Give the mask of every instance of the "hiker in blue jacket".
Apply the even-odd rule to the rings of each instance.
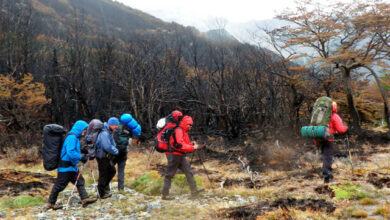
[[[116,170],[113,163],[110,159],[113,155],[117,155],[118,153],[115,142],[113,138],[113,132],[118,128],[119,122],[118,118],[112,116],[107,123],[104,123],[102,131],[98,136],[96,143],[97,154],[96,155],[98,166],[99,173],[98,188],[100,198],[104,199],[111,196],[110,191],[109,184],[112,179],[116,174]]]
[[[85,181],[78,168],[77,165],[79,161],[86,162],[87,158],[81,155],[80,148],[80,139],[86,132],[88,125],[85,121],[79,120],[73,126],[71,130],[67,135],[62,147],[61,154],[61,161],[59,162],[58,173],[56,181],[51,191],[46,209],[57,209],[62,208],[55,205],[58,195],[61,191],[65,189],[69,182],[75,183],[80,196],[83,207],[87,205],[96,201],[96,199],[91,199],[89,198],[84,186]]]
[[[131,114],[125,113],[120,118],[120,124],[118,128],[114,133],[114,138],[119,154],[115,158],[113,163],[118,164],[118,190],[124,190],[124,173],[127,157],[128,147],[130,138],[134,138],[140,141],[141,127],[138,123],[132,116]]]

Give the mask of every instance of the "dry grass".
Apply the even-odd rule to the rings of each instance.
[[[303,211],[295,209],[283,210],[285,209],[278,208],[278,209],[264,213],[265,214],[261,216],[257,216],[256,220],[280,220],[284,219],[305,220],[310,219],[323,220],[327,220],[336,219],[320,212],[308,211]]]

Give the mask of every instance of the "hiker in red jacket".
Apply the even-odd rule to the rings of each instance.
[[[333,179],[332,170],[333,148],[333,139],[327,139],[329,140],[321,141],[319,142],[315,141],[315,145],[320,147],[323,155],[323,165],[322,170],[324,181],[324,183],[328,183],[332,181]],[[337,113],[337,103],[333,101],[332,104],[332,113],[331,118],[329,124],[329,129],[332,134],[336,134],[336,132],[342,134],[346,133],[348,129],[348,127],[344,125],[343,124],[342,120],[338,114]]]
[[[166,152],[166,156],[168,161],[167,171],[165,176],[163,189],[162,192],[162,200],[171,200],[175,198],[169,196],[169,191],[171,184],[171,180],[175,174],[178,168],[182,170],[185,175],[191,190],[191,195],[194,197],[205,189],[197,189],[195,179],[194,181],[193,173],[188,162],[185,157],[185,153],[192,152],[198,148],[197,142],[191,142],[187,132],[192,128],[193,124],[193,119],[189,116],[184,116],[180,124],[174,131],[171,137],[170,136],[168,151],[170,152]]]

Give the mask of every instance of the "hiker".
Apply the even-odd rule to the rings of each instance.
[[[324,183],[328,183],[332,181],[333,179],[332,171],[333,149],[333,139],[327,139],[329,140],[318,141],[314,141],[316,146],[320,148],[323,155],[323,165],[322,170],[324,181]],[[344,125],[343,124],[342,120],[338,114],[337,113],[337,104],[334,100],[332,103],[332,112],[330,120],[328,126],[329,124],[329,131],[333,134],[338,133],[343,134],[347,132],[348,131],[348,127]]]
[[[117,166],[118,176],[118,190],[124,190],[124,173],[127,157],[129,141],[132,137],[139,140],[141,133],[141,128],[137,121],[133,118],[131,114],[123,114],[120,118],[120,124],[114,133],[114,138],[117,148],[119,152],[117,156],[115,157],[114,162]]]
[[[179,125],[174,131],[172,135],[169,140],[169,150],[165,153],[168,161],[167,171],[166,171],[162,193],[162,200],[171,200],[175,198],[170,196],[169,197],[169,192],[171,184],[171,180],[174,176],[178,168],[182,170],[184,173],[191,190],[192,197],[196,196],[205,189],[197,189],[193,174],[189,164],[185,157],[185,152],[192,152],[198,148],[197,142],[191,142],[187,132],[192,128],[193,124],[193,119],[189,116],[184,116],[181,121]]]
[[[112,116],[103,126],[102,130],[99,134],[96,141],[96,152],[97,150],[96,156],[98,164],[99,175],[98,184],[98,190],[100,198],[104,199],[111,197],[110,189],[109,184],[112,179],[115,175],[116,171],[112,159],[113,155],[118,155],[118,150],[116,146],[115,142],[113,138],[113,132],[118,128],[119,122],[118,118]]]
[[[85,121],[79,120],[73,126],[71,130],[67,135],[63,144],[61,152],[61,159],[58,166],[58,173],[56,181],[51,191],[46,209],[57,209],[62,208],[55,205],[57,198],[59,193],[65,189],[69,182],[71,182],[76,185],[83,207],[96,201],[96,199],[90,199],[84,186],[85,181],[83,177],[76,164],[80,161],[84,163],[88,160],[86,156],[82,156],[80,152],[80,139],[86,132],[88,125]]]

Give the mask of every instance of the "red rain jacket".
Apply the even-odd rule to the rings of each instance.
[[[191,152],[194,151],[194,147],[190,140],[190,139],[187,133],[189,129],[187,124],[193,124],[193,119],[189,116],[184,116],[178,128],[175,129],[175,133],[174,133],[176,140],[177,144],[183,146],[180,148],[175,149],[175,150],[180,152],[166,152],[166,154],[169,154],[182,155],[187,152]],[[174,141],[173,137],[171,137],[169,142],[170,146],[173,146]]]
[[[338,114],[337,113],[337,107],[333,105],[332,106],[332,112],[331,118],[329,124],[329,129],[332,134],[335,134],[336,132],[341,134],[345,133],[348,129],[348,127],[343,124],[342,120]],[[328,141],[332,142],[334,140],[332,139],[328,139]],[[319,144],[315,141],[314,141],[316,146]]]

